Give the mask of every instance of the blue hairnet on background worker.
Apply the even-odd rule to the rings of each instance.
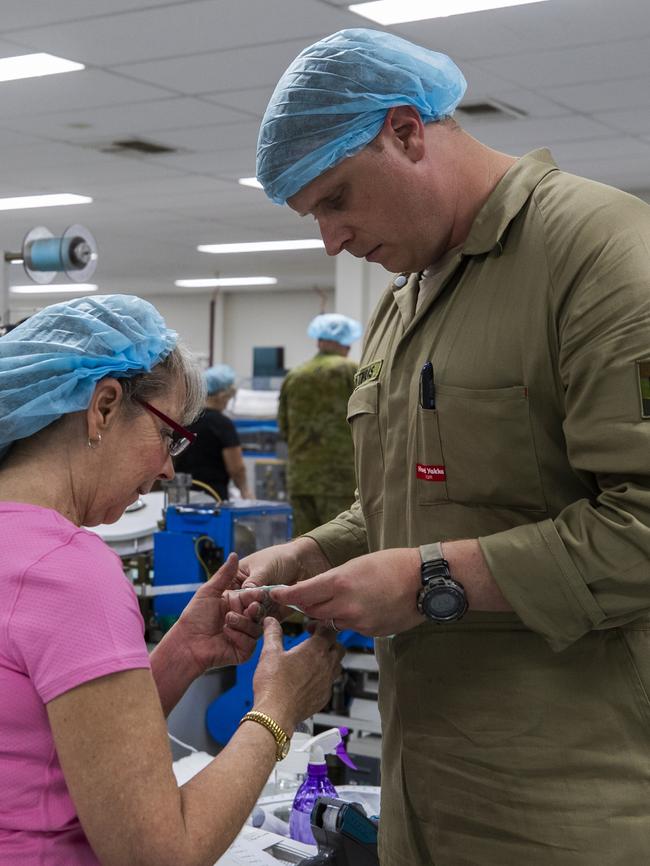
[[[309,324],[306,334],[317,341],[318,352],[314,357],[292,369],[283,381],[280,394],[278,422],[281,437],[287,442],[288,454],[287,476],[289,500],[293,510],[294,536],[301,535],[332,518],[348,507],[354,499],[355,483],[352,441],[346,418],[348,401],[353,389],[357,364],[347,359],[351,344],[361,337],[362,327],[359,322],[341,314],[331,313],[316,316]]]
[[[229,499],[228,484],[231,479],[244,499],[254,499],[254,494],[249,485],[239,435],[232,420],[224,412],[228,403],[235,394],[236,375],[234,370],[226,364],[218,364],[203,371],[207,392],[204,411],[189,428],[197,435],[196,442],[174,463],[177,471],[191,474],[194,479],[208,485],[223,499]]]
[[[452,115],[465,90],[464,78],[451,59],[382,31],[344,30],[308,46],[290,65],[271,97],[259,134],[257,175],[269,198],[318,223],[327,254],[344,252],[382,266],[393,275],[367,325],[362,356],[347,410],[354,446],[358,497],[352,507],[294,542],[254,554],[240,563],[240,578],[248,583],[296,583],[272,595],[336,626],[376,636],[382,730],[380,861],[387,866],[505,866],[616,866],[650,861],[649,749],[650,665],[650,384],[650,207],[632,195],[562,172],[546,149],[515,157],[492,149],[466,133]]]

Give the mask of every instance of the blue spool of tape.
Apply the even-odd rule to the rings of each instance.
[[[64,271],[68,265],[69,260],[63,256],[64,239],[60,238],[44,238],[46,239],[36,240],[32,242],[30,250],[30,265],[33,270],[40,271]],[[67,245],[69,250],[69,242]]]

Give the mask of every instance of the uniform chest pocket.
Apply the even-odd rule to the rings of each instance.
[[[347,419],[350,424],[354,446],[356,479],[363,513],[367,516],[382,509],[384,462],[379,426],[378,408],[379,404],[379,381],[372,381],[357,388],[349,398],[348,405]]]
[[[544,511],[546,508],[530,417],[527,389],[523,386],[494,389],[470,389],[441,385],[436,390],[439,441],[446,478],[446,493],[448,500],[462,503],[521,508]]]

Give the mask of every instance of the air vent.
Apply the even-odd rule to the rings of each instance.
[[[521,118],[527,116],[527,112],[497,100],[492,99],[473,103],[465,103],[457,107],[457,112],[466,117],[479,120],[482,119],[491,119],[496,120],[510,118]]]
[[[146,155],[155,155],[177,153],[176,149],[171,147],[142,139],[133,138],[129,139],[123,139],[114,141],[107,145],[101,147],[102,151],[110,153],[120,153]]]

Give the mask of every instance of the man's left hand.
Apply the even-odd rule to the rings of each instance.
[[[352,629],[364,635],[379,636],[399,633],[424,622],[424,617],[417,611],[416,596],[421,584],[420,571],[421,561],[418,548],[395,548],[364,555],[293,586],[269,590],[274,601],[284,605],[297,605],[309,616],[320,621],[333,623],[337,629]]]

